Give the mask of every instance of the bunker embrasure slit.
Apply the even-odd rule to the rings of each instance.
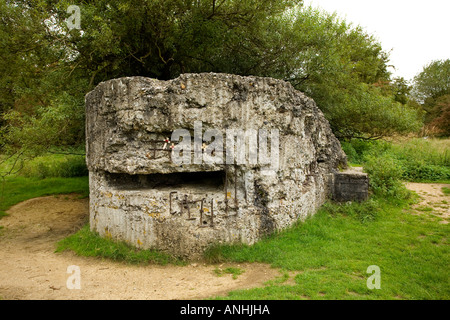
[[[176,188],[204,190],[217,191],[223,190],[225,182],[225,171],[219,171],[184,172],[167,173],[167,174],[160,173],[146,174],[138,174],[132,175],[124,173],[113,173],[105,172],[105,177],[108,187],[114,188],[118,190],[134,190],[157,189],[172,189]]]

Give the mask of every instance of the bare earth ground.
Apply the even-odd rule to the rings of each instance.
[[[0,299],[19,299],[23,300],[34,299],[81,299],[85,300],[110,299],[141,299],[158,300],[181,299],[202,299],[225,294],[232,290],[264,286],[264,283],[281,275],[280,271],[264,264],[212,265],[196,263],[186,266],[160,266],[154,265],[136,266],[94,258],[80,257],[70,252],[55,253],[56,242],[79,229],[88,220],[88,199],[80,199],[75,195],[63,195],[31,199],[18,204],[8,211],[9,216],[0,220],[0,244]],[[450,187],[450,184],[434,184],[408,183],[407,187],[420,195],[422,201],[413,207],[413,214],[428,214],[438,218],[440,223],[448,223],[450,212],[450,196],[445,196],[442,192],[442,186]],[[67,272],[67,268],[72,265],[80,267],[81,289],[68,289],[66,283],[71,274]],[[234,279],[228,274],[219,277],[213,272],[217,268],[225,268],[229,266],[238,267],[245,272]]]
[[[426,214],[436,218],[439,220],[439,223],[448,224],[450,217],[450,195],[445,195],[442,190],[442,187],[450,188],[450,184],[407,183],[406,186],[409,189],[414,191],[418,194],[420,198],[420,202],[412,206],[413,214]]]
[[[201,263],[193,263],[187,266],[159,265],[137,266],[95,258],[80,257],[70,252],[55,253],[56,242],[79,229],[88,219],[88,199],[78,199],[76,195],[66,195],[64,196],[51,196],[27,200],[13,207],[8,211],[9,215],[0,220],[0,225],[5,227],[0,230],[0,299],[18,299],[22,300],[39,299],[81,299],[85,300],[104,299],[148,299],[152,300],[189,299],[202,299],[225,294],[232,290],[262,286],[266,281],[274,279],[282,274],[278,270],[263,264],[208,265]],[[68,289],[66,283],[72,273],[67,273],[67,268],[72,265],[80,267],[81,289]],[[217,267],[223,269],[229,266],[239,267],[244,272],[235,279],[229,273],[219,277],[214,271]]]

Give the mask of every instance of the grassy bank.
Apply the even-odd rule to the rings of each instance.
[[[132,264],[157,264],[161,265],[172,264],[176,264],[181,265],[185,263],[182,260],[161,252],[154,250],[140,250],[131,246],[124,242],[118,241],[114,241],[110,239],[101,237],[96,233],[90,231],[89,225],[86,225],[76,233],[58,242],[57,252],[61,252],[66,250],[70,250],[81,256],[85,256],[106,258],[115,261],[120,261]]]
[[[18,203],[29,199],[48,195],[74,193],[78,193],[82,196],[88,197],[89,193],[89,184],[84,156],[75,155],[47,154],[25,161],[22,159],[16,161],[15,157],[0,156],[0,217],[4,215],[6,210],[10,207]]]
[[[392,198],[372,197],[368,202],[347,204],[326,203],[317,214],[303,222],[299,222],[287,230],[274,234],[251,246],[245,245],[228,245],[211,247],[205,254],[205,260],[210,263],[237,262],[235,263],[258,262],[266,263],[282,271],[281,275],[262,288],[234,291],[225,296],[216,299],[247,299],[251,300],[270,299],[424,299],[450,299],[450,285],[448,275],[448,266],[450,262],[450,254],[448,238],[448,225],[438,223],[441,219],[428,212],[419,214],[411,209],[411,205],[417,198],[411,197],[407,200]],[[82,256],[96,256],[129,263],[183,264],[187,262],[153,251],[135,249],[123,243],[101,238],[86,226],[77,233],[61,241],[58,245],[58,251],[71,250]],[[379,266],[381,273],[381,289],[370,289],[366,286],[371,273],[367,273],[368,266]]]
[[[88,175],[88,170],[86,164],[84,155],[72,154],[60,154],[48,153],[30,159],[22,158],[17,160],[14,156],[9,158],[5,156],[0,156],[0,172],[2,175],[13,176],[20,176],[30,178],[39,178],[37,179],[52,178],[83,177]],[[11,171],[14,174],[6,174]],[[82,152],[80,149],[78,152]]]
[[[372,197],[364,203],[348,203],[344,204],[326,203],[317,214],[303,222],[299,222],[287,230],[272,235],[251,246],[241,245],[213,246],[205,254],[205,259],[210,262],[264,262],[282,270],[282,275],[262,288],[235,291],[220,299],[400,299],[450,299],[450,284],[448,274],[450,259],[448,236],[449,225],[439,223],[439,218],[426,211],[419,213],[411,209],[411,203],[417,200],[400,184],[401,180],[424,181],[449,181],[448,140],[429,141],[414,139],[403,143],[367,142],[355,141],[343,144],[351,162],[364,165],[371,178]],[[58,243],[58,251],[71,250],[80,255],[101,257],[129,263],[183,264],[181,260],[153,251],[136,249],[126,244],[99,237],[86,227]],[[5,177],[0,207],[0,212],[23,200],[45,195],[77,192],[88,196],[88,177],[53,177],[32,173]],[[367,282],[371,274],[367,272],[368,267],[374,265],[380,267],[381,289],[368,289]],[[38,172],[61,172],[55,164],[51,170],[48,164],[57,162],[35,160],[34,165],[28,165]],[[228,270],[238,277],[240,271]],[[419,165],[428,169],[417,170]]]
[[[390,142],[384,141],[370,141],[354,140],[347,142],[342,142],[341,144],[348,157],[349,162],[354,165],[365,165],[368,163],[373,163],[389,161],[390,165],[398,168],[401,172],[401,178],[406,181],[417,182],[441,182],[446,183],[450,182],[450,139],[424,139],[416,138],[407,140],[398,140]]]
[[[450,299],[450,285],[448,275],[450,256],[448,237],[448,225],[443,225],[425,215],[411,215],[406,202],[387,201],[379,199],[370,204],[345,204],[341,205],[327,204],[313,217],[287,230],[271,236],[252,246],[240,245],[211,248],[207,254],[208,260],[218,262],[263,262],[284,270],[285,275],[261,288],[235,291],[219,299]],[[381,289],[368,289],[367,280],[372,275],[366,272],[370,265],[379,266],[381,273]],[[290,274],[295,283],[286,283]]]
[[[2,181],[0,179],[0,217],[6,214],[5,211],[10,207],[20,202],[33,198],[49,195],[59,194],[78,193],[82,196],[89,196],[89,180],[87,176],[83,177],[59,178],[49,178],[45,179],[33,178],[28,178],[20,176],[13,176],[11,177],[7,177]]]

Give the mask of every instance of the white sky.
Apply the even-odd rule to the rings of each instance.
[[[450,59],[450,0],[444,0],[311,0],[304,0],[305,5],[310,5],[321,8],[328,12],[337,12],[338,16],[346,20],[362,27],[370,34],[374,35],[382,45],[384,51],[390,52],[390,64],[395,66],[396,70],[390,69],[394,76],[404,77],[406,80],[410,80],[423,69],[425,65],[434,60],[441,59]]]

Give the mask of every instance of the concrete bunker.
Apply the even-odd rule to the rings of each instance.
[[[126,241],[140,248],[156,248],[182,257],[197,258],[210,244],[238,242],[252,244],[268,233],[285,228],[315,212],[335,190],[331,177],[346,165],[346,157],[326,120],[314,101],[292,87],[289,83],[271,78],[247,77],[225,74],[206,73],[202,74],[184,74],[174,80],[162,81],[141,77],[128,77],[102,82],[86,96],[87,163],[90,174],[90,227],[104,236]]]

